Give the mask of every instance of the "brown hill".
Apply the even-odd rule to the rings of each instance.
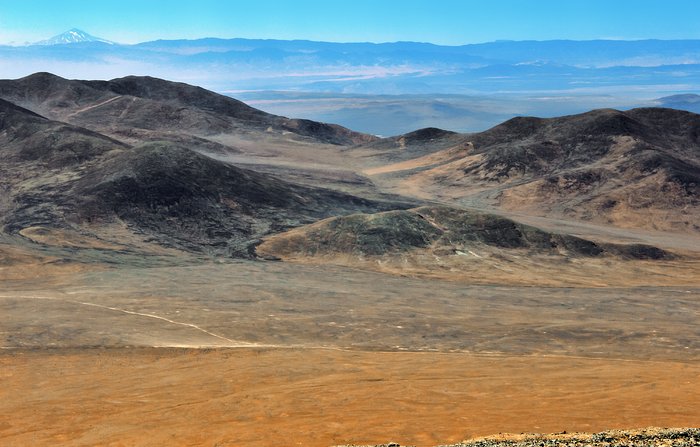
[[[365,163],[371,166],[381,166],[391,163],[397,163],[409,160],[433,153],[437,151],[450,148],[465,141],[466,135],[432,127],[421,129],[402,135],[377,140],[353,149],[354,155],[363,158]]]
[[[88,130],[58,122],[48,120],[41,116],[4,100],[0,100],[0,148],[5,162],[21,163],[26,162],[38,162],[49,168],[58,168],[73,164],[77,164],[114,149],[128,147],[118,141]],[[21,175],[22,171],[14,174]]]
[[[260,236],[281,231],[329,216],[365,210],[390,208],[397,205],[378,203],[327,189],[307,187],[286,182],[271,176],[239,168],[210,158],[185,148],[162,143],[150,143],[110,159],[75,182],[69,196],[81,198],[74,210],[81,221],[123,221],[138,229],[157,237],[160,243],[196,251],[212,251],[244,257],[251,255],[250,248],[255,245]]]
[[[0,97],[48,117],[109,134],[132,138],[139,141],[161,139],[170,137],[182,139],[183,135],[209,137],[220,134],[268,134],[285,135],[306,141],[339,145],[366,143],[376,139],[371,136],[351,131],[338,125],[275,116],[253,108],[237,100],[195,86],[148,77],[131,76],[109,81],[91,81],[69,80],[47,73],[36,73],[19,80],[0,80]],[[209,141],[194,140],[215,148],[216,144]]]
[[[657,259],[670,258],[670,254],[658,248],[637,244],[633,245],[601,244],[570,235],[549,233],[496,215],[454,208],[430,206],[404,210],[397,210],[373,214],[357,214],[332,218],[273,237],[259,248],[286,255],[294,253],[308,255],[347,253],[362,256],[404,252],[429,247],[433,252],[445,254],[489,247],[505,250],[512,249],[526,250],[532,253],[544,252],[578,257],[617,256],[633,259]]]
[[[6,101],[0,101],[0,188],[3,192],[0,219],[5,232],[37,241],[37,234],[45,241],[58,234],[65,240],[67,230],[76,239],[92,238],[94,245],[101,241],[124,242],[113,232],[126,226],[133,240],[150,241],[162,245],[193,251],[247,257],[260,236],[337,214],[390,208],[396,205],[374,202],[338,192],[288,183],[271,176],[235,167],[170,143],[151,143],[132,147],[83,128],[49,120]]]
[[[650,245],[642,244],[619,244],[598,242],[566,234],[552,233],[493,214],[442,206],[426,206],[412,209],[334,217],[268,237],[256,248],[259,254],[291,261],[316,264],[330,263],[397,274],[434,277],[480,284],[560,285],[644,285],[650,282],[676,285],[698,281],[694,263],[677,262],[677,255]],[[675,277],[669,278],[658,268],[674,268]]]
[[[645,108],[622,112],[614,110],[598,110],[578,115],[549,119],[517,117],[482,133],[442,137],[432,144],[433,153],[411,160],[372,168],[366,171],[380,182],[397,190],[411,191],[426,198],[438,197],[480,207],[491,206],[543,215],[598,221],[621,226],[700,231],[696,218],[700,213],[700,115],[671,109]]]

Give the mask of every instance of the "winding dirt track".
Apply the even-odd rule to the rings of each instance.
[[[456,282],[398,277],[331,266],[237,262],[151,268],[118,268],[3,281],[0,296],[0,345],[11,349],[0,349],[0,446],[322,446],[394,442],[425,447],[501,432],[597,431],[650,426],[699,426],[700,378],[700,291],[697,287],[561,288],[470,285]]]

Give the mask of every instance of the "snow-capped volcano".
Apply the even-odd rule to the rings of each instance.
[[[110,44],[114,44],[115,43],[108,40],[93,36],[81,30],[75,28],[55,36],[47,40],[43,40],[35,43],[34,45],[55,45],[90,42],[98,42]]]

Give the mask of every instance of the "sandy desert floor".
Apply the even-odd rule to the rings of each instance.
[[[618,288],[483,286],[433,279],[401,277],[339,267],[243,261],[139,268],[111,267],[98,270],[59,270],[55,276],[16,275],[1,282],[0,299],[0,445],[90,445],[322,446],[393,441],[425,447],[500,432],[594,431],[651,426],[699,426],[700,371],[700,287],[622,287]]]
[[[613,428],[660,426],[698,426],[699,362],[665,362],[565,357],[481,355],[477,354],[357,352],[315,349],[247,349],[187,350],[146,348],[8,352],[0,356],[2,383],[0,403],[0,445],[88,445],[326,446],[349,443],[374,443],[391,441],[426,446],[500,432],[596,431]]]

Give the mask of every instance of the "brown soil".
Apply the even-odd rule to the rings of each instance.
[[[330,218],[268,237],[256,249],[259,255],[300,263],[325,265],[332,264],[399,275],[442,279],[473,284],[500,284],[536,286],[634,287],[643,286],[694,286],[700,284],[700,253],[691,251],[693,245],[679,244],[683,249],[667,252],[647,244],[615,244],[583,239],[562,232],[560,227],[549,233],[496,215],[458,208],[434,206],[366,215],[360,214]]]
[[[605,429],[656,425],[693,426],[700,424],[696,409],[700,400],[699,363],[632,361],[533,356],[478,356],[466,354],[357,352],[330,350],[250,350],[99,349],[58,351],[6,351],[0,357],[0,445],[110,445],[325,446],[349,443],[373,444],[389,441],[426,446],[500,432],[599,431]]]
[[[526,253],[500,254],[488,251],[466,252],[437,256],[426,250],[417,250],[402,256],[378,256],[360,257],[351,255],[305,256],[279,256],[283,261],[311,265],[325,265],[329,264],[416,278],[428,278],[482,285],[503,285],[553,287],[634,287],[657,286],[697,287],[700,282],[700,261],[696,259],[685,259],[673,261],[623,261],[612,259],[591,260],[569,259],[552,256],[530,256]],[[267,254],[265,244],[258,253]]]

